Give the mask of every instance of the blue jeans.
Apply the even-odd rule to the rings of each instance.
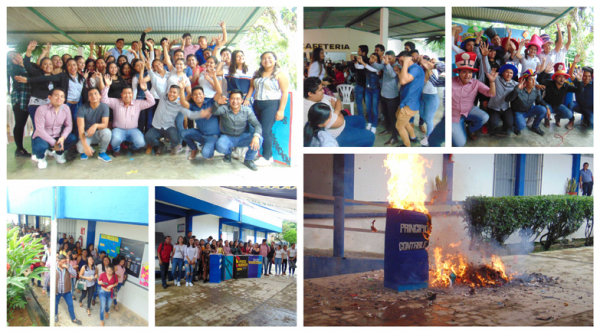
[[[368,123],[372,123],[372,126],[377,127],[378,121],[378,108],[380,96],[380,89],[376,89],[366,88],[365,97],[367,111],[367,115]]]
[[[581,113],[584,121],[588,123],[590,128],[593,128],[593,109],[585,109],[580,106],[576,101],[572,101],[569,105],[568,107],[573,113],[572,119],[573,118],[574,120],[574,112]]]
[[[100,303],[100,320],[104,322],[104,313],[108,313],[110,308],[110,304],[111,292],[103,291],[105,290],[100,289],[99,293]]]
[[[355,87],[355,102],[357,106],[357,114],[364,117],[363,105],[363,101],[365,97],[365,89],[367,88],[357,85]]]
[[[419,110],[420,120],[424,120],[427,127],[427,131],[426,136],[429,137],[433,131],[434,125],[433,120],[434,122],[434,116],[436,111],[439,106],[440,101],[437,94],[422,94],[420,102],[420,108]]]
[[[429,147],[441,147],[443,142],[445,142],[445,114],[440,121],[435,127],[428,139]]]
[[[489,115],[478,107],[474,106],[469,113],[467,117],[461,116],[459,123],[452,123],[452,145],[455,147],[461,147],[465,145],[467,140],[467,135],[465,127],[465,120],[472,122],[469,129],[471,133],[476,131],[482,127],[489,119]]]
[[[76,319],[74,311],[72,295],[71,291],[70,291],[66,293],[60,293],[56,294],[55,301],[55,316],[59,315],[58,314],[58,308],[61,296],[63,298],[67,304],[69,313],[72,321]]]
[[[184,260],[181,258],[173,258],[172,263],[172,274],[174,278],[175,283],[179,282],[181,277],[181,273],[183,270],[183,266]]]
[[[123,283],[118,283],[118,284],[114,289],[113,287],[113,291],[115,294],[116,292],[118,297],[118,293],[118,292],[121,288],[123,285]],[[117,297],[114,297],[113,302],[114,300],[114,305],[117,305]]]
[[[266,256],[263,256],[262,260],[263,260],[262,264],[263,268],[263,275],[266,274],[268,274],[268,270],[269,264],[268,266],[269,260]]]
[[[187,129],[180,133],[181,137],[192,150],[197,150],[198,148],[195,142],[198,142],[203,145],[201,153],[203,157],[209,159],[213,157],[215,149],[216,143],[219,137],[216,135],[205,135],[201,133],[198,129]]]
[[[146,143],[144,139],[144,136],[140,130],[136,128],[126,130],[118,128],[114,128],[112,131],[111,144],[113,151],[118,152],[120,149],[121,143],[125,141],[133,143],[133,148],[137,150],[146,146]]]
[[[142,110],[141,111],[139,115],[138,122],[138,128],[142,133],[146,133],[151,127],[152,129],[152,121],[154,113],[155,110],[158,104],[157,102],[156,104],[155,104],[149,108]],[[145,101],[145,98],[141,99]]]
[[[181,138],[179,134],[179,130],[175,127],[170,127],[166,129],[158,129],[153,127],[147,131],[144,137],[147,144],[153,147],[159,146],[163,144],[158,140],[163,137],[168,139],[173,149],[181,143]]]
[[[216,148],[217,152],[227,155],[231,154],[233,148],[238,147],[244,148],[248,147],[249,149],[246,154],[245,160],[253,161],[258,153],[258,150],[252,150],[249,146],[255,134],[247,132],[238,137],[230,136],[222,133],[216,143]],[[262,145],[263,141],[261,136],[259,145]]]
[[[77,279],[76,277],[72,277],[71,280],[71,291],[74,296],[74,294],[76,289],[76,285]]]
[[[27,110],[30,115],[34,129],[34,133],[35,131],[35,115],[36,111],[39,106],[40,105],[29,105]],[[33,133],[32,134],[33,136]]]
[[[272,129],[275,122],[275,117],[280,105],[280,100],[255,100],[253,106],[254,112],[262,127],[262,135],[263,143],[261,143],[262,147],[262,155],[265,159],[269,160],[272,156],[273,136]]]
[[[297,260],[297,258],[295,259],[289,259],[288,261],[290,262],[289,269],[289,273],[293,275],[295,272],[295,265],[293,269],[291,263],[292,261],[295,264]]]
[[[45,155],[45,151],[52,147],[51,145],[40,137],[37,137],[32,140],[32,153],[39,159],[43,159]],[[64,141],[63,146],[64,150],[55,152],[60,156],[77,142],[77,137],[71,133],[67,137]],[[59,138],[54,138],[57,139]]]
[[[275,258],[275,268],[276,274],[280,274],[282,273],[282,269],[281,265],[282,261],[282,258]]]
[[[70,109],[73,123],[72,131],[71,133],[77,136],[79,135],[77,121],[77,115],[78,109],[81,104],[81,103],[74,104],[68,103],[66,103]]]
[[[186,274],[186,283],[191,283],[193,278],[193,272],[194,268],[186,259],[184,262]]]
[[[372,147],[374,143],[375,139],[375,134],[370,131],[365,129],[365,121],[363,115],[359,115],[355,116],[349,116],[344,118],[345,122],[345,127],[341,134],[335,139],[340,147]]]
[[[515,124],[516,129],[520,131],[526,127],[526,118],[535,117],[532,127],[532,129],[538,128],[542,121],[545,117],[546,113],[546,108],[541,105],[533,105],[528,112],[514,112]]]
[[[555,117],[557,121],[560,121],[560,119],[571,119],[573,116],[573,112],[568,108],[565,105],[561,104],[555,109],[551,106],[549,106],[550,108],[551,113],[555,113],[557,117]]]
[[[99,294],[99,290],[101,289],[97,281],[96,281],[94,294],[93,296],[93,300],[95,301]]]
[[[272,272],[273,260],[271,259],[267,259],[268,261],[268,274],[272,274]]]

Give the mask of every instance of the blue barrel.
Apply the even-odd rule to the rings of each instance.
[[[428,254],[426,249],[429,244],[423,233],[428,231],[428,225],[429,217],[425,214],[413,211],[388,208],[386,220],[385,241],[384,272],[384,286],[399,291],[419,289],[428,287],[429,273]]]
[[[248,278],[259,278],[261,277],[262,269],[262,256],[258,255],[249,255],[248,258]]]
[[[226,281],[232,279],[233,277],[233,260],[234,256],[230,255],[226,255],[222,257],[222,268],[221,273],[222,271],[222,275],[221,277],[222,281]]]
[[[223,255],[219,254],[210,254],[209,261],[210,270],[209,277],[209,282],[212,283],[219,283],[221,282],[221,278],[222,260]]]

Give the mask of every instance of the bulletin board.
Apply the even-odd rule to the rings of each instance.
[[[139,241],[126,238],[121,238],[120,255],[126,258],[126,272],[130,277],[134,277],[139,279],[142,268],[144,254],[147,243]]]
[[[106,252],[107,256],[111,258],[115,258],[119,254],[121,245],[121,238],[114,236],[104,234],[100,234],[99,242],[98,247],[98,251],[101,252],[103,251]]]

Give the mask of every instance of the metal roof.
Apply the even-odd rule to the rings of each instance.
[[[200,35],[206,36],[208,40],[221,34],[222,30],[218,23],[223,20],[226,22],[229,44],[236,44],[247,31],[265,11],[266,7],[7,7],[7,32],[9,45],[23,44],[35,39],[38,43],[69,44],[88,44],[92,42],[99,44],[114,44],[117,38],[124,38],[126,44],[139,39],[142,32],[148,27],[152,27],[153,31],[147,34],[147,38],[152,38],[157,41],[162,37],[179,38],[186,32],[190,32],[194,43]]]
[[[388,7],[389,11],[389,23],[388,38],[395,39],[401,39],[424,38],[434,36],[443,36],[445,33],[445,7]],[[349,28],[378,34],[380,25],[380,7],[304,7],[304,29],[316,29]]]
[[[466,19],[473,20],[519,25],[542,28],[543,29],[554,23],[576,7],[452,7],[452,18]]]

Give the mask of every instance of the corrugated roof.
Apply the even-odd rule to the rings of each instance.
[[[445,33],[445,7],[388,7],[389,11],[389,25],[388,36],[393,39],[418,38],[424,38],[434,36],[443,36]],[[349,28],[379,34],[380,21],[379,8],[375,7],[354,8],[340,7],[305,7],[304,12],[304,29]]]
[[[236,44],[243,35],[243,31],[247,31],[265,11],[266,7],[7,7],[7,32],[9,45],[27,43],[31,40],[35,40],[39,43],[68,44],[75,44],[72,40],[57,31],[53,25],[81,44],[88,44],[93,41],[97,44],[114,44],[117,38],[124,38],[127,44],[134,40],[138,40],[142,32],[148,27],[152,27],[153,31],[147,34],[147,38],[152,38],[157,41],[164,36],[171,39],[180,38],[183,33],[190,32],[194,43],[200,35],[206,36],[209,40],[221,34],[222,30],[218,23],[224,19],[227,25],[228,39],[231,44]]]
[[[492,22],[543,28],[555,22],[575,7],[453,7],[452,12],[452,17],[456,18]]]

